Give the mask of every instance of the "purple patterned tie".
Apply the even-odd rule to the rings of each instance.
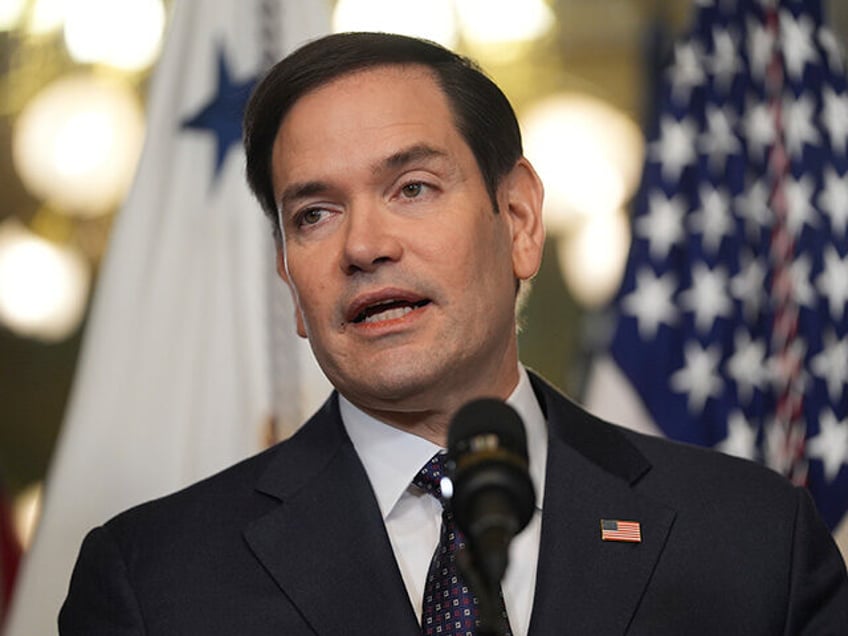
[[[433,556],[429,569],[425,586],[422,613],[422,634],[426,636],[474,636],[477,632],[479,617],[477,600],[464,582],[457,563],[457,552],[464,547],[465,539],[457,527],[449,510],[443,508],[440,541]],[[413,479],[414,484],[436,498],[444,505],[440,483],[445,471],[446,455],[439,453],[426,464]],[[509,636],[508,626],[504,635]],[[502,615],[506,620],[505,609]]]

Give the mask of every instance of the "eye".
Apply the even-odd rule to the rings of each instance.
[[[314,225],[320,222],[330,214],[330,211],[324,208],[315,207],[313,208],[308,208],[299,213],[296,218],[296,223],[298,227]]]
[[[412,182],[404,185],[401,189],[401,194],[406,198],[415,198],[419,196],[424,190],[427,187],[426,184],[419,182]]]

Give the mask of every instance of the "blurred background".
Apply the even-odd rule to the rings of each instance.
[[[29,542],[38,507],[38,499],[65,412],[90,305],[112,225],[131,184],[145,137],[147,94],[175,0],[0,0],[0,339],[0,475],[22,545]],[[544,264],[525,312],[525,328],[520,337],[522,359],[572,395],[583,395],[592,350],[606,339],[611,325],[602,309],[619,287],[629,244],[628,210],[640,178],[645,152],[644,129],[655,106],[656,86],[672,57],[674,41],[688,29],[696,3],[679,0],[521,0],[494,2],[467,0],[326,0],[334,30],[387,30],[409,32],[442,42],[476,59],[509,96],[521,120],[527,152],[546,184],[548,240]],[[826,19],[843,45],[848,39],[848,4],[840,0],[824,1]]]

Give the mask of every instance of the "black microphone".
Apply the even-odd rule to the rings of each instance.
[[[500,400],[486,398],[473,401],[462,407],[453,418],[448,434],[448,463],[453,489],[450,506],[459,529],[464,533],[472,567],[489,590],[498,590],[508,563],[508,549],[511,541],[529,522],[535,509],[535,490],[529,475],[526,436],[522,420],[514,409]]]

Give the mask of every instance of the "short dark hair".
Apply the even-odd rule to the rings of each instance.
[[[344,75],[378,66],[397,65],[421,65],[431,70],[446,96],[458,130],[473,153],[496,212],[498,208],[496,194],[499,183],[522,156],[520,129],[513,109],[503,92],[473,61],[433,42],[395,34],[358,32],[328,35],[306,44],[277,63],[257,86],[247,104],[244,120],[244,140],[248,184],[272,223],[275,239],[281,240],[273,187],[271,165],[273,144],[283,119],[298,99],[308,92]]]

